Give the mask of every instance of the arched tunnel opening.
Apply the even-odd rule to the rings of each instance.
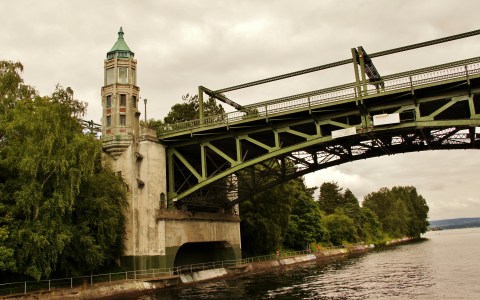
[[[219,261],[231,260],[235,260],[235,254],[233,248],[228,242],[220,241],[218,242],[208,242],[186,243],[179,248],[175,257],[174,264],[175,267]]]

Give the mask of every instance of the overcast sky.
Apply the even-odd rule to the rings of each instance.
[[[199,85],[215,90],[238,84],[350,58],[352,47],[362,46],[371,53],[473,30],[479,29],[480,0],[435,0],[343,1],[313,0],[291,1],[194,0],[158,1],[87,0],[81,1],[51,0],[46,1],[0,0],[2,15],[0,31],[0,60],[22,61],[25,69],[23,76],[26,83],[32,85],[42,94],[50,94],[57,84],[74,89],[77,99],[88,102],[88,113],[86,119],[100,122],[101,112],[100,89],[103,83],[103,61],[116,40],[119,27],[123,27],[125,40],[134,53],[138,63],[137,74],[141,97],[148,99],[147,110],[148,118],[162,119],[173,105],[181,101],[181,96],[187,93],[195,94]],[[308,175],[306,181],[309,186],[319,186],[324,181],[337,181],[343,188],[350,188],[361,201],[366,194],[382,188],[398,185],[414,185],[425,198],[430,208],[430,219],[462,217],[480,217],[480,198],[478,194],[478,172],[480,168],[480,152],[456,150],[407,154],[371,159],[342,165]],[[473,57],[480,55],[480,36],[376,59],[374,63],[382,75]],[[329,70],[227,94],[232,99],[242,105],[354,81],[353,67],[349,65],[333,70]]]

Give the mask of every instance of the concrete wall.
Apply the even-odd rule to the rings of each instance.
[[[124,256],[120,263],[130,269],[147,269],[157,267],[165,263],[160,261],[165,254],[165,228],[157,225],[157,216],[160,209],[160,193],[166,194],[166,161],[165,148],[157,140],[154,133],[143,129],[139,138],[131,137],[130,144],[120,155],[116,152],[114,156],[104,155],[104,161],[112,166],[113,170],[124,179],[128,186],[128,206],[125,212],[126,218],[126,228]],[[108,146],[115,144],[115,140],[108,142]]]
[[[168,210],[166,211],[161,211],[159,215],[159,225],[165,228],[166,235],[165,242],[166,267],[173,267],[177,253],[181,246],[187,243],[222,242],[227,244],[232,248],[225,251],[233,251],[233,255],[228,259],[241,259],[240,220],[238,216],[225,214],[207,213],[195,213],[176,210]]]

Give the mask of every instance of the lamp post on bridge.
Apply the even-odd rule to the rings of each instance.
[[[144,108],[145,112],[144,117],[145,125],[147,122],[147,98],[144,98],[144,106],[145,104]]]

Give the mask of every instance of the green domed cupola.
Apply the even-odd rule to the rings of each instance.
[[[107,54],[107,59],[113,59],[114,57],[121,58],[133,58],[134,54],[130,49],[126,43],[123,37],[124,33],[122,27],[120,27],[118,34],[118,38],[116,42],[112,48]]]

